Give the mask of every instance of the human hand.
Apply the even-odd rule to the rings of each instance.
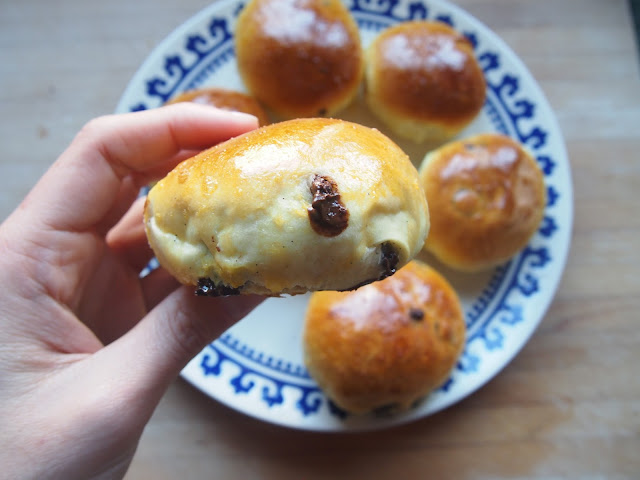
[[[141,279],[138,273],[153,255],[147,244],[142,221],[143,200],[135,200],[141,186],[165,174],[181,160],[206,147],[256,127],[256,118],[193,104],[180,104],[145,112],[103,117],[89,122],[11,216],[0,227],[0,462],[3,478],[121,478],[126,472],[144,427],[167,387],[194,355],[257,305],[261,299],[250,296],[211,298],[195,297],[192,289],[182,287],[161,268]]]

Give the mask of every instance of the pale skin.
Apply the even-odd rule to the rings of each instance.
[[[211,145],[257,127],[256,118],[194,104],[179,104],[150,111],[97,118],[87,124],[0,229],[0,454],[1,477],[27,479],[123,478],[130,463],[143,430],[166,389],[193,356],[262,301],[253,295],[222,298],[196,298],[192,288],[181,286],[161,268],[141,280],[138,274],[151,257],[142,222],[143,200],[135,200],[141,186],[167,173],[176,163]]]

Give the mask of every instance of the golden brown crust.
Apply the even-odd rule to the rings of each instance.
[[[455,364],[465,344],[465,326],[463,312],[458,296],[444,277],[427,265],[413,260],[393,276],[351,292],[317,292],[312,295],[308,306],[304,334],[305,362],[311,375],[338,406],[353,413],[364,413],[383,407],[393,406],[401,410],[407,408],[445,381]]]
[[[398,134],[417,140],[444,140],[450,138],[471,122],[480,112],[486,98],[486,85],[482,70],[474,55],[473,48],[468,39],[444,23],[429,21],[413,21],[401,23],[382,32],[374,41],[367,52],[366,84],[367,99],[372,110]]]
[[[186,285],[198,285],[203,278],[211,281],[202,287],[213,293],[217,291],[274,295],[326,289],[348,289],[367,281],[373,281],[406,263],[420,251],[428,230],[428,209],[416,169],[403,151],[389,139],[376,130],[346,121],[320,118],[291,120],[263,127],[220,144],[182,163],[150,190],[145,214],[147,235],[161,265]]]
[[[356,94],[362,79],[364,63],[358,28],[350,13],[340,0],[253,0],[246,5],[238,19],[235,40],[238,69],[248,90],[269,108],[284,118],[330,116],[347,106]]]
[[[420,178],[430,206],[432,227],[425,247],[445,263],[455,268],[468,271],[480,270],[494,266],[507,260],[525,246],[540,225],[546,202],[546,196],[543,175],[534,158],[516,141],[504,135],[491,133],[479,135],[447,144],[426,156],[420,169]]]
[[[209,87],[189,90],[180,93],[168,101],[167,104],[183,102],[191,102],[209,105],[222,109],[250,114],[257,117],[260,126],[268,125],[270,122],[267,113],[257,101],[256,99],[244,93],[236,91],[215,87]]]

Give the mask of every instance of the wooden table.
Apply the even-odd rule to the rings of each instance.
[[[575,218],[572,249],[557,296],[538,330],[515,360],[480,391],[445,411],[415,423],[377,433],[342,435],[304,433],[262,423],[223,407],[178,379],[172,386],[146,429],[127,479],[186,479],[435,478],[640,478],[640,212],[640,89],[638,57],[628,4],[621,0],[461,0],[456,2],[498,33],[526,63],[546,93],[563,129],[572,165],[575,194]],[[156,1],[4,0],[0,3],[0,219],[4,219],[85,122],[97,115],[112,112],[127,82],[151,49],[173,29],[209,3],[205,0]]]

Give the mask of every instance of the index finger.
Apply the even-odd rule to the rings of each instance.
[[[32,214],[31,219],[38,218],[46,225],[56,230],[75,231],[84,231],[99,223],[117,199],[122,180],[127,176],[158,170],[181,151],[203,149],[257,127],[257,120],[253,116],[190,103],[182,103],[148,111],[100,117],[88,123],[33,189],[23,207]]]

